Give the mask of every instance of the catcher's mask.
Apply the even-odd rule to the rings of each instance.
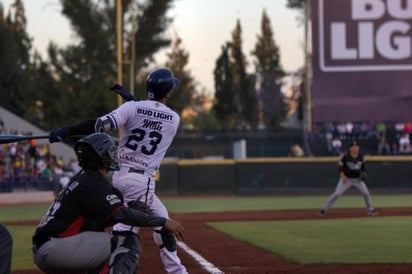
[[[80,139],[75,145],[75,152],[78,158],[79,164],[82,168],[86,170],[93,169],[100,167],[104,167],[110,170],[118,170],[119,168],[117,160],[117,147],[115,143],[112,138],[108,134],[104,133],[94,133]]]

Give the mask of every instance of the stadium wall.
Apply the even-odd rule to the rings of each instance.
[[[193,194],[235,194],[239,195],[256,194],[282,194],[309,193],[328,193],[334,189],[338,180],[337,162],[340,158],[334,157],[321,157],[317,158],[250,158],[239,160],[172,160],[164,161],[160,169],[156,188],[158,193]],[[374,193],[378,192],[387,193],[412,192],[412,180],[410,170],[412,163],[412,156],[366,156],[368,176],[367,184]]]

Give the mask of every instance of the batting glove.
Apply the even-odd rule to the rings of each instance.
[[[130,94],[130,92],[122,86],[118,84],[116,84],[109,88],[109,89],[115,92],[121,96],[125,101],[136,101],[136,100],[134,96]]]
[[[49,141],[50,143],[59,142],[63,141],[69,134],[69,130],[66,128],[59,128],[52,130],[49,135]]]

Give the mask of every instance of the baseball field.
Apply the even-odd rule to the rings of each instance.
[[[186,240],[178,244],[178,254],[190,273],[338,273],[412,273],[412,195],[372,195],[379,216],[367,216],[362,197],[355,194],[349,194],[340,198],[326,216],[321,217],[316,214],[328,196],[273,196],[255,197],[217,196],[213,197],[191,196],[161,197],[169,209],[173,218],[180,220],[186,229]],[[48,206],[51,196],[45,196],[45,201],[30,199],[30,193],[22,193],[21,202],[14,198],[12,203],[7,203],[6,194],[0,194],[0,222],[6,225],[13,235],[14,241],[12,265],[12,273],[17,274],[41,273],[32,262],[30,250],[30,239],[37,223]],[[151,240],[151,229],[144,228],[141,235],[143,250],[138,273],[153,274],[164,273],[156,247]]]

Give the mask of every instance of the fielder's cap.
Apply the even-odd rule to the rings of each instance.
[[[352,141],[349,146],[349,147],[358,146],[360,145],[356,142],[358,141]]]

